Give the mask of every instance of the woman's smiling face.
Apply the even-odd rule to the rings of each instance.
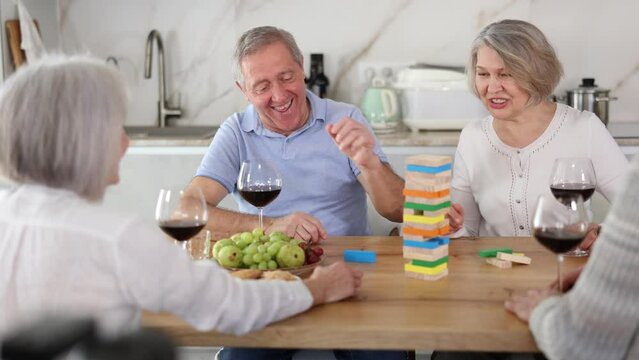
[[[481,46],[477,53],[477,60],[475,72],[475,81],[477,93],[482,101],[494,118],[502,120],[507,120],[515,118],[519,115],[527,108],[530,97],[528,93],[521,88],[506,67],[503,60],[495,50],[487,46]]]

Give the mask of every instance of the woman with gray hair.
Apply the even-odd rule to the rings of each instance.
[[[455,236],[531,236],[531,218],[537,197],[541,194],[550,193],[549,181],[554,160],[561,157],[581,157],[591,159],[597,179],[596,190],[610,201],[620,189],[627,166],[627,160],[608,131],[595,114],[552,102],[549,98],[562,76],[562,67],[552,47],[540,30],[528,22],[517,20],[503,20],[486,26],[473,41],[467,73],[470,87],[490,112],[487,118],[470,123],[462,131],[455,156],[451,196],[454,204],[450,214],[452,228],[458,230]],[[587,249],[596,237],[596,231],[591,231],[588,239],[580,245]]]
[[[340,262],[324,268],[318,267],[309,279],[302,281],[244,281],[233,277],[215,264],[197,265],[179,248],[170,243],[158,228],[146,225],[138,218],[107,211],[99,205],[107,186],[118,182],[119,163],[128,146],[128,139],[122,127],[127,111],[127,97],[125,83],[119,74],[100,61],[85,57],[59,57],[47,58],[19,69],[3,86],[0,95],[0,171],[14,184],[0,193],[0,318],[0,335],[21,323],[51,312],[96,317],[103,333],[113,335],[138,327],[142,309],[171,312],[181,317],[196,328],[242,334],[303,311],[314,305],[340,300],[355,293],[361,282],[361,274]]]

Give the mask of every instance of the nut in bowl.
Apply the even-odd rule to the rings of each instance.
[[[297,276],[304,276],[310,274],[324,259],[323,249],[317,246],[309,247],[306,242],[298,239],[292,239],[282,232],[276,232],[266,235],[262,229],[258,228],[250,232],[237,233],[228,238],[217,240],[213,246],[213,258],[222,266],[233,271],[241,269],[255,269],[264,271],[281,270],[288,271]]]

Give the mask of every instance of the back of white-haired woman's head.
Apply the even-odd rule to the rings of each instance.
[[[124,79],[113,69],[100,60],[85,56],[49,56],[39,61],[22,67],[4,83],[0,92],[0,170],[4,176],[15,182],[45,185],[50,187],[68,189],[89,200],[100,200],[119,161],[121,133],[127,110],[128,96]]]

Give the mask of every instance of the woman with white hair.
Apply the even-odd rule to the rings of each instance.
[[[128,146],[128,139],[123,129],[128,100],[124,81],[118,73],[100,61],[85,57],[59,57],[47,58],[19,69],[2,87],[0,94],[0,172],[14,184],[0,194],[0,335],[18,324],[50,312],[95,316],[103,333],[116,335],[139,326],[141,309],[175,313],[196,328],[242,334],[303,311],[314,305],[338,300],[354,295],[361,282],[361,274],[340,262],[324,268],[318,267],[309,279],[302,281],[243,281],[230,276],[226,271],[213,264],[207,266],[197,265],[180,249],[169,242],[159,229],[145,225],[138,218],[108,211],[99,206],[106,187],[119,181],[119,163]]]

